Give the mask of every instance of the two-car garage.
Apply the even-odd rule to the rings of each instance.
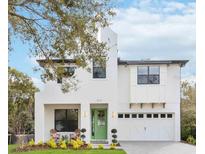
[[[173,141],[175,136],[174,137],[175,132],[174,121],[174,113],[118,113],[118,120],[117,118],[118,124],[118,140],[125,141]]]

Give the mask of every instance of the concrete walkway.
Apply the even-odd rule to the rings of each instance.
[[[195,154],[196,152],[196,146],[191,145],[179,142],[120,142],[120,143],[122,147],[127,153],[128,154]]]

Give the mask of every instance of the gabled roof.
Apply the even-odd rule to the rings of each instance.
[[[153,64],[178,64],[182,67],[186,65],[185,64],[190,60],[122,60],[118,59],[118,65],[141,65],[150,64],[148,65]]]

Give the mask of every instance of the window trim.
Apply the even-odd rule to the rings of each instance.
[[[152,84],[150,85],[158,84],[156,85],[160,84],[160,66],[138,66],[137,69],[137,84],[142,85]],[[159,67],[159,74],[150,74],[150,67]],[[149,82],[150,80],[149,81],[150,76],[158,76],[159,80],[158,79],[158,83],[153,83]],[[139,74],[139,68],[142,67],[147,67],[147,74]],[[147,82],[145,83],[139,83],[139,76],[146,76],[147,78]]]
[[[78,116],[79,109],[56,109],[54,111],[54,127],[57,132],[73,132],[76,130],[72,131],[67,130],[63,131],[58,131],[56,128],[56,122],[59,121],[68,121],[67,116],[68,118],[67,114],[68,115],[67,111],[68,113],[68,110],[77,110],[77,128],[75,129],[78,129],[79,125],[79,114]],[[65,110],[66,112],[65,111],[66,117],[66,119],[64,120],[56,120],[56,110]]]
[[[144,118],[144,114],[143,113],[139,113],[138,116],[139,119],[143,119]],[[142,117],[139,116],[142,115]]]
[[[130,118],[130,114],[129,113],[125,113],[124,116],[125,120],[126,119]],[[127,116],[129,117],[126,117]]]
[[[107,70],[106,66],[107,64],[105,60],[105,67],[101,66],[94,66],[95,61],[93,59],[92,66],[92,78],[95,79],[106,79],[107,77]],[[105,69],[105,76],[103,77],[94,77],[94,68],[100,68]]]
[[[118,119],[123,119],[124,118],[124,114],[122,113],[118,113]],[[122,115],[122,117],[119,117],[119,115]]]

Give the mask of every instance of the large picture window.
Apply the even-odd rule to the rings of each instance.
[[[106,64],[100,64],[99,62],[95,61],[93,61],[93,78],[106,78]]]
[[[55,129],[59,132],[74,132],[78,127],[78,109],[56,109],[55,112]]]
[[[138,84],[159,84],[160,82],[160,67],[158,66],[139,66],[137,72],[138,72],[137,77]]]

